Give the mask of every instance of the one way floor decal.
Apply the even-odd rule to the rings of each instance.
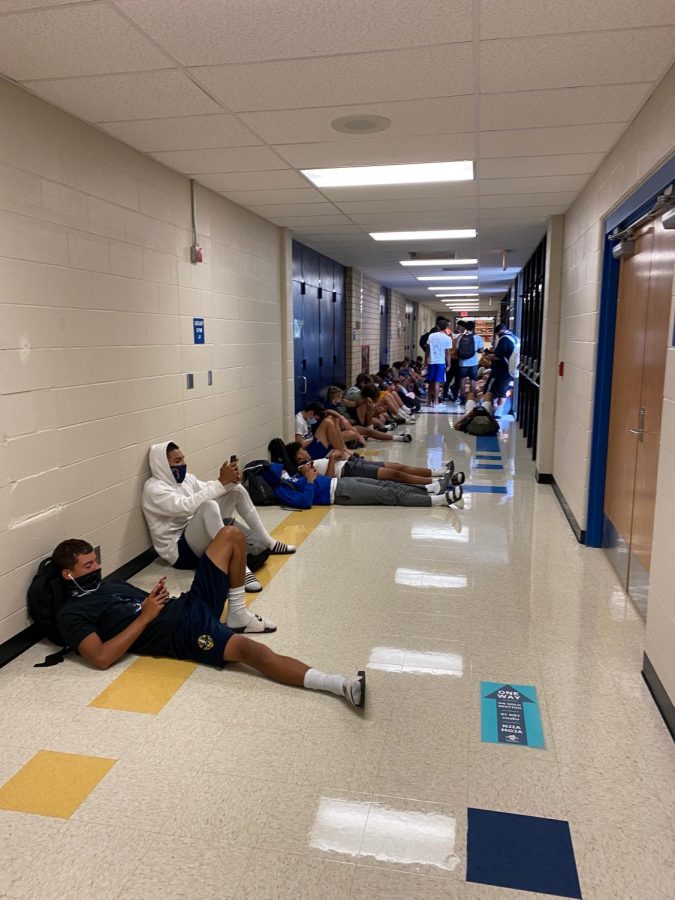
[[[481,682],[481,738],[483,742],[488,742],[544,748],[544,740],[536,688],[528,685],[518,685],[490,682]]]

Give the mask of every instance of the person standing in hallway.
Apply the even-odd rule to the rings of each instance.
[[[439,331],[429,335],[428,345],[429,349],[429,364],[428,371],[429,393],[429,405],[433,408],[439,401],[440,385],[446,382],[446,371],[451,367],[453,343],[450,323],[446,318],[442,318],[437,321]]]
[[[475,334],[475,322],[467,319],[463,324],[464,330],[457,340],[457,350],[459,366],[460,390],[463,398],[470,392],[475,393],[479,357],[484,348],[484,342],[481,336]]]
[[[172,441],[152,445],[149,451],[149,464],[152,475],[144,484],[141,503],[154,548],[160,557],[176,568],[195,569],[209,544],[233,517],[237,513],[246,523],[245,533],[257,552],[268,547],[273,555],[295,553],[295,547],[276,541],[266,530],[245,488],[239,483],[241,476],[236,461],[222,464],[217,480],[204,482],[187,472],[186,459],[179,447]],[[246,574],[246,590],[254,592],[263,588],[248,568]],[[251,632],[262,631],[255,616],[245,611]]]
[[[483,404],[484,408],[494,414],[495,418],[500,418],[507,394],[513,385],[514,371],[517,367],[519,359],[519,342],[517,337],[510,331],[505,323],[500,323],[496,329],[497,342],[492,359],[490,374],[486,386]]]

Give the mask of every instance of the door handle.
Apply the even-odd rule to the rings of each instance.
[[[640,408],[639,413],[638,429],[629,429],[630,433],[638,436],[640,440],[643,440],[645,431],[644,426],[644,422],[646,410],[645,408]]]
[[[300,376],[301,379],[303,383],[301,386],[301,394],[306,394],[307,390],[308,383],[307,381],[307,377],[303,376]]]

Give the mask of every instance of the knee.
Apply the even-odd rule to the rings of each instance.
[[[246,541],[242,532],[234,525],[226,525],[221,528],[216,537],[215,540],[224,546],[226,545],[230,545],[234,547],[241,547],[245,548]]]

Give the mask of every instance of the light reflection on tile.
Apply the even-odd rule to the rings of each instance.
[[[425,572],[420,570],[405,568],[398,568],[395,573],[395,580],[396,584],[407,586],[440,589],[447,588],[464,588],[468,585],[466,576],[456,576]]]
[[[469,526],[462,526],[459,532],[441,525],[426,525],[417,523],[412,528],[410,533],[412,540],[437,541],[451,541],[459,543],[468,543],[470,539],[470,530]]]
[[[426,867],[452,873],[459,865],[460,860],[455,851],[457,832],[456,818],[437,811],[427,811],[403,809],[387,804],[382,800],[371,805],[360,853],[361,857],[373,857],[376,861],[414,867]]]
[[[426,652],[393,647],[379,646],[373,648],[367,665],[368,669],[376,669],[382,671],[421,674],[448,675],[459,677],[463,674],[463,659],[462,654],[437,652]]]

